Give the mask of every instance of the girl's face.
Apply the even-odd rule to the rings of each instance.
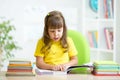
[[[59,41],[61,38],[63,34],[63,27],[62,27],[58,29],[50,29],[49,27],[48,32],[48,33],[50,37],[50,39],[52,39],[54,41]]]

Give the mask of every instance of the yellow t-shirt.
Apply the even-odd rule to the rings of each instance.
[[[41,49],[44,45],[43,39],[41,38],[38,42],[36,48],[36,52],[35,50],[34,56],[39,56],[43,57],[44,61],[48,64],[56,65],[61,64],[63,64],[69,62],[69,58],[72,56],[76,56],[77,55],[77,51],[74,44],[72,39],[68,37],[67,40],[69,47],[69,48],[68,52],[65,52],[64,54],[62,46],[61,47],[60,42],[53,42],[51,48],[50,46],[49,52],[45,51],[47,52],[43,53],[40,51]]]

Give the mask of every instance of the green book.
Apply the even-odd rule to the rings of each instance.
[[[94,67],[97,69],[119,69],[119,65],[98,65]]]
[[[119,64],[113,61],[96,61],[93,63],[95,66],[100,65],[119,65]]]
[[[96,71],[115,71],[119,72],[119,69],[93,69]]]

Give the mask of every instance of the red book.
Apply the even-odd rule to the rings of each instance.
[[[107,0],[104,0],[103,4],[104,2],[104,17],[107,18],[108,18],[108,11]]]
[[[96,76],[120,76],[119,74],[93,74]]]
[[[106,38],[107,48],[109,49],[113,49],[113,28],[104,28],[105,38]]]
[[[32,69],[8,69],[7,72],[32,72]]]
[[[92,75],[99,76],[119,76],[119,72],[117,71],[97,71],[95,69],[92,73],[94,74]]]

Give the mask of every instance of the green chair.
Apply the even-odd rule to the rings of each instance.
[[[78,55],[77,56],[78,56],[78,67],[79,65],[82,65],[86,63],[89,63],[90,62],[90,48],[88,43],[85,37],[79,32],[74,30],[69,30],[67,31],[67,34],[70,37],[71,37],[75,45],[76,48],[78,52]],[[76,68],[77,69],[72,71],[74,73],[75,70],[75,73],[77,73],[77,72],[86,72],[87,69],[86,68]],[[78,70],[78,69],[80,69]],[[78,71],[76,72],[76,71]]]

